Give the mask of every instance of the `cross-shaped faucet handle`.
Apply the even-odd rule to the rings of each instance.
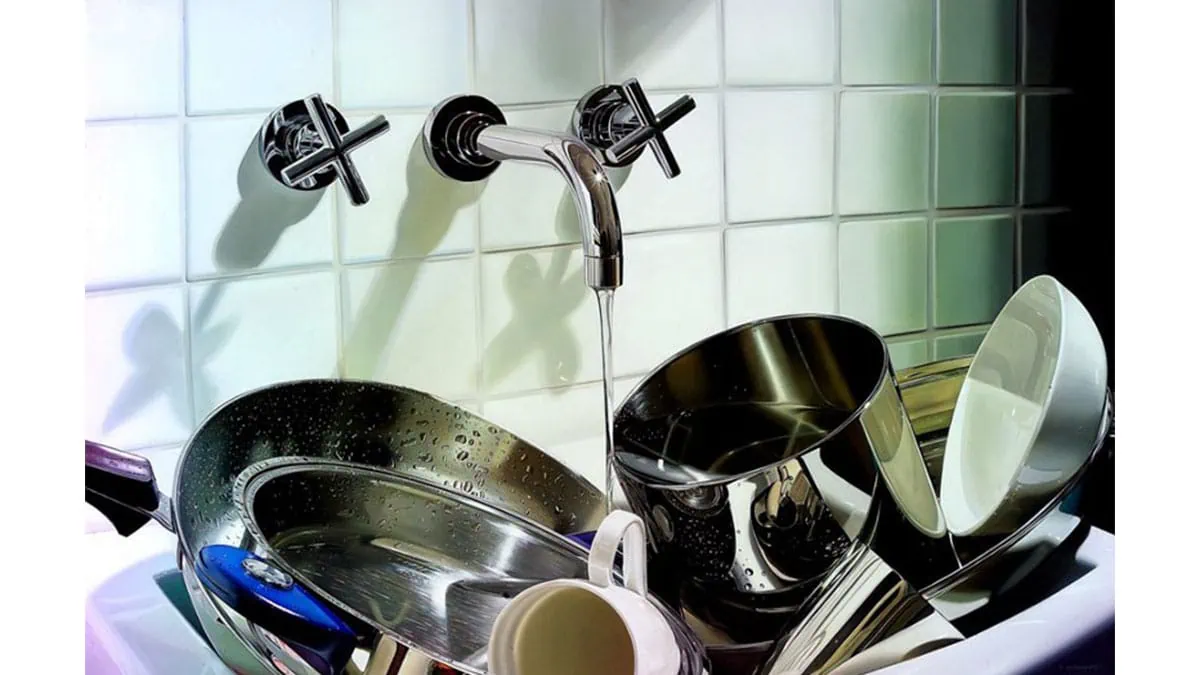
[[[352,205],[359,206],[368,202],[369,194],[350,156],[351,152],[388,131],[390,124],[381,114],[351,132],[344,117],[316,93],[300,101],[295,101],[277,110],[270,116],[260,132],[260,156],[274,177],[289,188],[304,190],[322,189],[336,180],[342,181]]]
[[[595,89],[582,99],[576,109],[574,120],[574,131],[580,138],[600,151],[605,163],[611,166],[626,166],[636,160],[646,146],[650,146],[667,178],[674,178],[680,174],[680,168],[663,132],[697,107],[692,96],[682,96],[658,113],[653,110],[639,82],[635,79],[630,79],[619,85],[606,85]]]

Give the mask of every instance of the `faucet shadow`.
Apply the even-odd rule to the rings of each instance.
[[[227,220],[215,243],[213,254],[217,269],[224,271],[242,271],[257,268],[271,252],[287,228],[300,222],[313,212],[326,192],[325,190],[305,191],[290,189],[274,180],[263,165],[258,152],[258,137],[255,133],[242,159],[236,176],[241,199]]]
[[[395,222],[395,237],[388,256],[392,262],[380,268],[358,310],[346,322],[340,372],[354,379],[373,379],[379,377],[379,370],[398,321],[402,319],[406,302],[420,267],[420,259],[430,254],[445,237],[457,211],[475,202],[479,197],[481,185],[454,182],[437,174],[425,158],[421,137],[418,133],[410,147],[406,169],[408,195]],[[395,258],[415,258],[406,262],[397,262]]]
[[[235,327],[232,321],[210,326],[212,312],[225,287],[225,282],[218,282],[207,289],[191,321],[192,339],[192,396],[188,396],[187,377],[178,377],[186,364],[184,330],[161,304],[153,303],[141,307],[124,329],[122,338],[123,350],[132,367],[132,372],[123,384],[107,411],[101,430],[103,434],[110,434],[161,396],[166,396],[173,415],[185,427],[192,428],[195,420],[192,401],[197,411],[207,411],[220,402],[216,400],[216,388],[203,367],[232,337]]]
[[[568,275],[571,256],[579,250],[561,245],[553,251],[544,275],[534,255],[524,252],[515,256],[506,270],[504,288],[513,308],[509,322],[484,348],[479,373],[485,390],[490,390],[508,378],[520,366],[531,358],[540,358],[541,383],[544,387],[577,383],[582,363],[580,343],[566,321],[590,293],[584,279],[582,265]],[[579,219],[574,202],[568,189],[560,199],[556,213],[556,232],[565,241],[578,244],[580,240]],[[624,185],[629,175],[629,169],[610,169],[608,173],[615,192]]]
[[[123,335],[123,349],[134,370],[114,398],[102,425],[102,433],[111,433],[160,396],[166,396],[177,420],[190,429],[198,416],[220,404],[217,387],[205,367],[230,340],[237,328],[233,321],[212,325],[212,317],[228,281],[217,281],[206,287],[194,313],[190,311],[191,349],[192,392],[187,391],[187,379],[178,377],[182,365],[189,362],[185,350],[184,330],[160,304],[150,304],[140,309],[125,328]],[[238,166],[237,177],[240,200],[226,221],[214,245],[213,260],[218,270],[224,273],[250,271],[260,266],[276,245],[285,230],[311,214],[322,197],[323,191],[304,192],[291,190],[277,183],[269,176],[258,155],[257,138],[254,134]]]
[[[190,427],[192,420],[185,378],[179,377],[184,361],[184,331],[170,315],[166,308],[156,302],[140,308],[124,329],[122,337],[122,349],[133,370],[114,398],[102,423],[102,434],[109,434],[127,422],[140,411],[162,396],[166,396],[172,412],[181,423]]]

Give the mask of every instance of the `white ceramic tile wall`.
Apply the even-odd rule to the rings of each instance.
[[[786,312],[840,312],[863,319],[885,334],[898,367],[972,348],[1010,277],[1002,272],[1021,248],[978,235],[971,224],[1055,212],[1053,203],[1030,209],[1011,203],[1023,159],[1020,97],[1063,90],[1013,85],[1019,38],[1009,11],[1017,0],[983,0],[970,12],[946,0],[89,0],[87,363],[89,437],[127,448],[170,456],[202,416],[227,398],[274,381],[308,377],[367,377],[421,388],[481,411],[541,444],[553,445],[600,434],[599,343],[596,305],[582,281],[574,207],[554,172],[507,164],[482,186],[451,183],[429,169],[418,141],[428,108],[450,93],[475,92],[496,98],[512,123],[565,130],[575,101],[595,85],[639,76],[658,107],[686,91],[698,108],[669,132],[684,174],[667,182],[648,153],[631,169],[612,172],[626,231],[627,285],[617,293],[615,352],[619,394],[670,353],[724,326]],[[265,177],[255,151],[255,133],[273,107],[319,92],[358,126],[377,113],[388,116],[392,130],[353,155],[372,197],[368,205],[353,208],[339,188],[309,194],[287,190]],[[994,270],[986,293],[936,297],[973,266]],[[955,54],[978,42],[988,53],[956,60]],[[971,244],[974,264],[964,264],[953,247]]]

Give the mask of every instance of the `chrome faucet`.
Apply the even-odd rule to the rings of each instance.
[[[344,116],[317,93],[274,110],[261,127],[258,136],[259,156],[270,175],[278,182],[291,189],[305,191],[321,190],[340,180],[353,206],[361,206],[369,201],[368,192],[350,157],[350,153],[387,132],[390,126],[385,117],[378,115],[362,126],[351,131]]]
[[[627,166],[637,159],[646,145],[650,145],[669,179],[681,173],[662,132],[696,107],[691,96],[683,96],[658,114],[653,112],[639,83],[633,78],[620,85],[603,85],[586,94],[576,107],[570,134],[508,126],[500,108],[487,99],[476,95],[458,95],[445,100],[433,109],[424,126],[424,149],[429,162],[442,175],[458,181],[480,181],[491,175],[503,160],[512,160],[541,164],[555,168],[566,179],[579,214],[586,284],[595,289],[615,289],[622,284],[623,251],[621,225],[614,192],[605,168]]]

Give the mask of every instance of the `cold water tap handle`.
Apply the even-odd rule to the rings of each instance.
[[[696,107],[694,99],[690,96],[682,96],[658,113],[653,110],[639,82],[635,79],[630,79],[620,85],[604,85],[593,90],[583,97],[576,108],[573,120],[573,130],[576,135],[599,151],[606,165],[616,167],[628,166],[638,158],[646,146],[651,147],[667,179],[680,175],[680,167],[663,133]]]
[[[262,126],[259,135],[259,150],[262,161],[274,178],[289,188],[305,191],[323,189],[337,180],[341,181],[352,204],[358,206],[368,203],[369,194],[351,158],[350,153],[387,132],[391,126],[381,114],[352,132],[342,114],[325,102],[318,93],[299,101],[294,101],[274,111]]]

